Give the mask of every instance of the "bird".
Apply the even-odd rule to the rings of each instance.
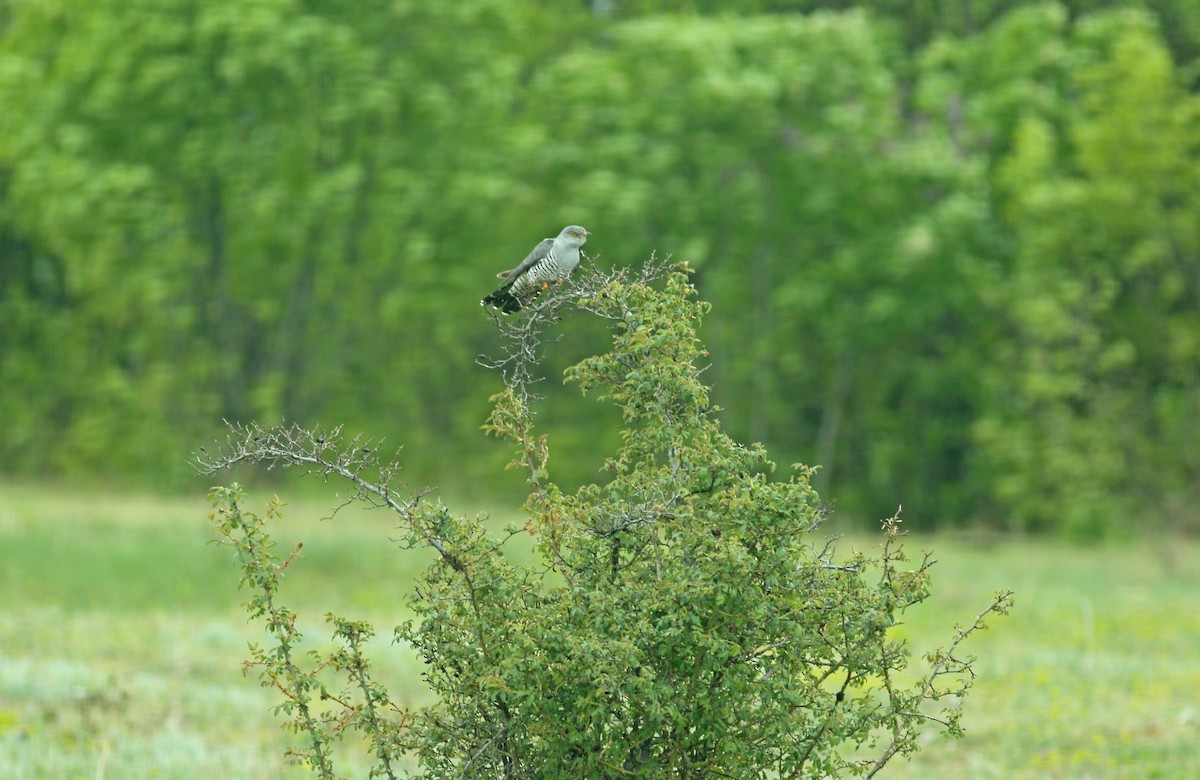
[[[481,300],[481,305],[494,307],[504,314],[516,312],[539,291],[570,276],[580,262],[580,248],[591,234],[583,226],[571,225],[562,229],[557,237],[544,239],[514,268],[496,274],[508,282]]]

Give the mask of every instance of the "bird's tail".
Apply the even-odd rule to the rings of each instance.
[[[503,314],[509,314],[520,310],[522,306],[522,302],[511,291],[511,283],[490,294],[481,300],[481,306],[490,306],[500,310]]]

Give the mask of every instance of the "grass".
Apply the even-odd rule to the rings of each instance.
[[[1159,550],[1137,545],[1080,549],[1046,542],[1008,542],[989,547],[962,547],[946,540],[929,540],[938,553],[933,597],[925,609],[914,612],[905,628],[915,646],[925,646],[951,616],[969,613],[987,585],[1003,584],[1018,591],[1017,608],[970,647],[979,658],[977,684],[967,702],[967,738],[923,751],[899,777],[1058,778],[1200,778],[1200,555],[1195,544],[1178,550],[1179,560],[1167,567]]]
[[[210,546],[206,501],[81,493],[0,482],[0,778],[309,778],[281,761],[290,737],[271,713],[274,697],[240,672],[246,642],[262,637],[240,612],[234,565],[227,549]],[[942,537],[911,539],[910,550],[934,549],[940,562],[934,569],[934,597],[900,628],[919,652],[944,644],[953,623],[969,621],[999,587],[1017,590],[1017,609],[972,641],[968,651],[979,656],[977,685],[964,704],[967,738],[955,742],[933,737],[911,763],[894,763],[882,776],[899,778],[1196,778],[1200,767],[1200,546],[1180,543],[1165,550],[1142,544],[1088,548],[1031,540],[980,543]],[[426,559],[388,543],[391,519],[379,513],[349,511],[327,521],[322,503],[289,507],[275,534],[282,548],[303,538],[306,553],[289,580],[286,599],[306,617],[305,635],[319,643],[329,636],[319,616],[328,611],[372,620],[383,635],[373,645],[377,669],[399,700],[416,705],[428,700],[417,674],[420,663],[390,641],[390,628],[405,617],[402,596]],[[347,748],[340,769],[347,777],[365,777],[367,762]]]

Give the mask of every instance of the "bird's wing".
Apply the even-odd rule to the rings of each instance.
[[[546,238],[537,244],[525,259],[513,269],[498,273],[497,277],[503,279],[515,279],[540,260],[546,257],[554,243],[554,238]]]

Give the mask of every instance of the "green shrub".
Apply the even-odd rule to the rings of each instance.
[[[294,614],[276,601],[278,582],[293,558],[273,558],[261,518],[241,510],[239,487],[213,489],[214,519],[220,535],[242,553],[243,581],[257,592],[249,611],[266,622],[276,646],[253,649],[252,663],[284,696],[281,708],[309,745],[294,757],[333,778],[329,744],[351,728],[363,732],[378,757],[376,776],[397,777],[401,753],[417,754],[421,778],[825,777],[874,774],[895,756],[916,751],[918,731],[927,726],[960,735],[958,699],[970,685],[972,659],[956,655],[962,640],[1011,603],[1005,592],[916,669],[905,644],[889,633],[903,611],[928,597],[929,557],[906,568],[898,519],[886,520],[878,555],[835,556],[834,545],[815,534],[825,515],[805,465],[779,480],[762,447],[737,444],[720,431],[698,363],[706,355],[694,333],[706,305],[694,300],[686,269],[651,260],[643,269],[584,273],[573,285],[546,293],[517,319],[496,321],[505,339],[504,355],[491,363],[506,379],[485,428],[518,444],[513,462],[529,482],[528,521],[497,537],[424,495],[406,496],[397,486],[398,465],[380,459],[378,447],[359,439],[344,442],[339,433],[236,425],[224,452],[198,459],[206,473],[245,460],[297,466],[351,480],[361,501],[389,507],[402,518],[404,547],[432,547],[439,555],[409,597],[418,618],[395,629],[397,638],[410,643],[429,665],[425,677],[439,702],[420,711],[399,713],[372,679],[360,648],[371,627],[329,616],[345,648],[302,670]],[[621,408],[621,447],[602,463],[608,478],[566,495],[552,482],[548,442],[533,430],[536,374],[546,328],[568,310],[588,312],[612,323],[612,348],[567,370],[567,380]],[[536,539],[539,566],[515,566],[501,551],[507,536],[525,533]],[[335,687],[329,673],[341,671],[347,681]]]

